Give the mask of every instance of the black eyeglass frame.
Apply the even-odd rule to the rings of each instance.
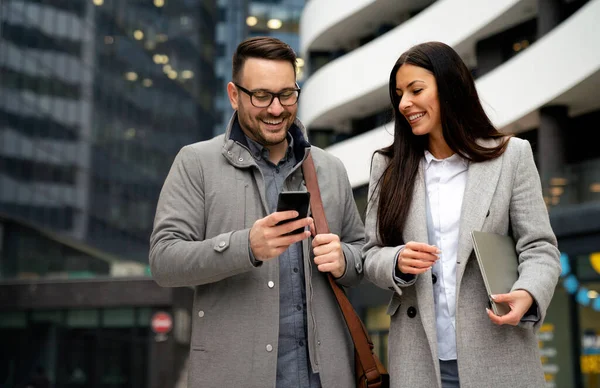
[[[258,108],[266,108],[270,107],[276,97],[281,105],[285,107],[297,105],[301,93],[301,89],[299,87],[291,89],[285,89],[284,91],[277,93],[270,92],[265,90],[251,91],[243,87],[236,83],[233,83],[236,87],[245,93],[250,96],[250,100],[252,105]],[[254,104],[253,99],[254,94],[259,92],[269,94],[271,95],[271,99],[268,105],[264,106],[258,106]],[[285,104],[281,101],[280,96],[290,91],[294,91],[298,93],[296,100],[293,104]]]

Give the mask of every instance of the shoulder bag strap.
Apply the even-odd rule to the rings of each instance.
[[[359,318],[340,285],[336,283],[332,275],[328,272],[327,277],[338,302],[353,340],[355,348],[366,375],[369,382],[374,382],[379,381],[380,375],[372,352],[373,346],[363,322]],[[322,234],[329,233],[329,229],[325,214],[312,155],[310,153],[302,165],[302,169],[307,188],[311,195],[310,200],[311,211],[314,221],[316,234]]]

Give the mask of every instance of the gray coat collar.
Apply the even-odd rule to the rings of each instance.
[[[222,150],[222,154],[230,163],[239,168],[245,168],[256,165],[255,161],[250,152],[246,138],[239,125],[237,111],[235,111],[232,116],[227,127],[224,137],[224,142]],[[310,144],[307,139],[307,133],[305,128],[297,117],[288,132],[293,136],[294,153],[297,163],[301,163],[307,156],[310,149]]]

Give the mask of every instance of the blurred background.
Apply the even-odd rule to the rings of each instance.
[[[194,318],[191,288],[158,288],[148,271],[148,242],[159,191],[176,153],[182,146],[221,134],[232,113],[225,90],[231,74],[231,57],[238,43],[248,36],[273,35],[289,43],[298,53],[298,81],[303,90],[298,116],[308,128],[310,141],[339,157],[346,165],[359,209],[364,216],[370,160],[373,151],[391,143],[393,130],[387,92],[388,73],[399,55],[414,44],[437,39],[453,46],[471,68],[485,109],[499,129],[531,141],[552,223],[562,254],[563,272],[539,340],[548,387],[600,388],[600,148],[594,138],[600,124],[600,0],[118,0],[0,0],[0,387],[24,387],[33,380],[48,380],[52,387],[124,387],[185,388],[191,322]],[[352,303],[370,330],[382,360],[386,361],[388,317],[385,313],[389,292],[365,283],[349,292]]]

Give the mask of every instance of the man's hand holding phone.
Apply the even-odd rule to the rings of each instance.
[[[285,251],[290,245],[303,240],[310,236],[310,230],[306,230],[306,226],[311,226],[313,222],[312,218],[308,217],[309,194],[305,192],[283,192],[280,193],[277,211],[263,218],[256,221],[250,231],[250,248],[256,260],[263,261],[269,260],[277,257]]]

